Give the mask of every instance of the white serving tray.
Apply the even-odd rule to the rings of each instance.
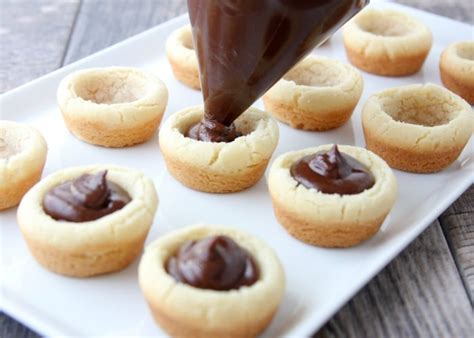
[[[134,66],[155,71],[168,86],[170,99],[164,118],[184,107],[201,103],[201,93],[187,88],[174,79],[164,53],[164,44],[170,32],[188,22],[184,15],[5,94],[0,97],[0,118],[28,123],[38,128],[47,139],[49,150],[44,176],[70,166],[100,163],[110,163],[138,168],[154,179],[160,199],[159,209],[147,241],[149,243],[166,232],[199,222],[229,225],[243,229],[263,239],[276,250],[283,264],[287,278],[287,289],[279,311],[264,335],[270,337],[281,336],[302,337],[314,333],[345,303],[419,234],[473,182],[473,144],[472,140],[456,162],[440,174],[418,175],[395,171],[399,186],[399,197],[390,215],[379,233],[366,243],[350,249],[323,249],[304,244],[289,236],[274,218],[265,179],[246,191],[227,195],[215,195],[197,192],[185,188],[169,175],[162,160],[156,137],[145,144],[126,149],[107,149],[86,144],[74,138],[66,128],[56,104],[56,88],[64,76],[78,69],[101,66]],[[1,306],[3,310],[42,334],[49,336],[159,336],[165,335],[153,321],[137,284],[137,261],[122,272],[89,279],[76,279],[59,276],[45,270],[37,264],[27,250],[15,220],[16,208],[0,213],[1,233],[0,250]],[[318,133],[297,131],[279,123],[281,136],[275,156],[287,151],[328,143],[334,143],[364,146],[360,117],[361,106],[370,94],[383,89],[406,84],[431,82],[439,83],[438,60],[442,49],[454,41],[472,39],[472,27],[455,21],[391,3],[376,5],[398,9],[413,15],[430,26],[434,36],[434,45],[421,72],[414,76],[399,78],[379,77],[363,73],[366,88],[350,122],[335,131]],[[317,50],[319,54],[346,61],[340,31],[327,44]]]

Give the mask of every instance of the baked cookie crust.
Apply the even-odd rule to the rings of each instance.
[[[168,171],[180,182],[191,189],[214,193],[226,193],[240,191],[256,184],[263,175],[269,160],[278,142],[279,134],[277,123],[266,113],[251,107],[239,117],[235,122],[237,130],[245,134],[228,143],[222,142],[208,142],[198,141],[184,136],[187,130],[202,119],[204,112],[202,106],[195,106],[181,110],[169,117],[160,130],[159,137],[160,148],[165,160]]]
[[[305,58],[292,69],[263,96],[266,111],[270,112],[274,117],[296,129],[323,131],[339,127],[349,120],[359,100],[363,90],[363,80],[361,75],[354,67],[332,59],[312,55]]]
[[[432,46],[432,32],[425,24],[402,12],[385,9],[381,10],[369,8],[362,11],[345,25],[343,31],[344,44],[349,61],[358,68],[369,73],[385,76],[406,76],[418,72],[422,66]]]
[[[447,47],[442,53],[439,66],[441,79],[444,86],[465,99],[469,104],[474,104],[474,41],[464,41],[455,43]]]
[[[190,25],[186,25],[174,31],[167,40],[165,48],[167,57],[175,77],[181,82],[192,89],[200,90],[199,66],[195,50],[194,51],[193,43],[192,30]]]
[[[152,181],[138,171],[126,168],[109,165],[74,167],[57,172],[49,176],[33,187],[24,197],[18,209],[17,218],[21,231],[30,251],[38,262],[47,269],[56,273],[76,277],[86,277],[121,270],[127,266],[141,253],[145,239],[152,224],[158,203],[158,198]],[[43,200],[46,193],[56,186],[79,177],[84,174],[93,174],[107,169],[107,179],[119,185],[130,195],[131,201],[120,210],[93,221],[76,223],[56,220],[46,214],[43,208]]]
[[[463,99],[442,87],[432,84],[412,85],[393,88],[382,91],[369,97],[362,110],[362,122],[367,148],[380,156],[393,168],[416,173],[430,173],[442,170],[454,162],[459,156],[472,134],[473,130],[474,117],[471,106]]]
[[[366,166],[374,177],[375,183],[372,187],[358,194],[351,195],[329,194],[323,193],[314,189],[309,189],[298,183],[291,175],[290,168],[297,161],[307,155],[329,150],[333,145],[325,145],[286,153],[280,156],[273,162],[268,177],[268,185],[276,218],[285,228],[289,234],[302,241],[310,244],[325,247],[348,247],[356,245],[372,237],[380,228],[395,202],[397,195],[397,184],[393,172],[383,160],[373,153],[363,148],[351,146],[338,145],[340,152],[350,155]]]
[[[266,328],[272,319],[282,299],[285,287],[285,276],[281,265],[273,250],[262,241],[240,230],[217,225],[195,225],[176,231],[171,232],[161,237],[149,245],[146,249],[139,266],[139,283],[156,322],[171,335],[177,337],[254,337]],[[196,288],[186,284],[176,282],[174,278],[166,272],[165,267],[166,262],[179,248],[184,243],[191,240],[197,240],[214,235],[227,235],[249,252],[254,259],[259,271],[259,280],[250,286],[228,291],[219,291]]]
[[[36,183],[40,180],[46,159],[47,151],[47,145],[45,140],[38,130],[32,127],[11,121],[0,120],[0,210],[7,209],[16,206],[27,191]]]
[[[151,138],[160,124],[168,99],[167,89],[163,82],[155,76],[136,68],[126,67],[109,67],[105,68],[94,68],[77,71],[65,77],[60,83],[57,94],[58,103],[67,127],[75,137],[83,141],[96,145],[107,147],[125,147],[145,142]]]

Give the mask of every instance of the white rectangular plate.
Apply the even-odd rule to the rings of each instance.
[[[166,232],[198,222],[229,225],[243,229],[263,239],[276,250],[284,266],[287,278],[287,289],[280,309],[264,336],[273,337],[281,335],[299,337],[310,335],[323,325],[333,314],[422,231],[472,183],[473,157],[471,142],[456,162],[443,172],[429,175],[418,175],[395,171],[399,186],[399,198],[389,217],[378,234],[362,245],[349,249],[324,249],[306,245],[289,236],[274,218],[265,180],[261,180],[257,185],[241,193],[218,195],[196,192],[182,186],[170,176],[164,166],[157,142],[157,137],[142,145],[123,149],[107,149],[82,143],[73,137],[66,128],[56,104],[56,89],[60,80],[74,70],[99,66],[134,66],[155,71],[168,87],[170,98],[164,118],[180,109],[202,102],[201,93],[187,88],[178,82],[173,76],[164,54],[164,44],[170,32],[188,22],[186,15],[177,18],[1,96],[1,118],[28,123],[38,128],[46,138],[49,146],[48,159],[44,174],[48,175],[65,167],[89,164],[108,163],[138,168],[154,179],[160,199],[158,213],[147,240],[147,244]],[[154,323],[137,284],[137,270],[138,260],[122,272],[89,279],[76,279],[59,276],[44,270],[31,257],[17,227],[14,210],[1,212],[1,268],[2,306],[5,311],[45,335],[78,336],[153,336],[165,334]],[[369,95],[383,89],[406,84],[431,82],[439,83],[438,60],[442,49],[454,41],[472,39],[471,26],[403,6],[387,3],[380,6],[403,10],[428,24],[433,31],[434,44],[428,59],[421,72],[411,77],[393,78],[378,77],[364,73],[365,87],[363,96],[350,122],[335,131],[321,133],[297,131],[280,124],[281,137],[275,156],[287,151],[323,144],[334,143],[364,146],[360,117],[361,107]],[[326,45],[316,51],[319,54],[346,61],[340,31]]]

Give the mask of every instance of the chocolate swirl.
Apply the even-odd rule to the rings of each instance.
[[[235,125],[232,123],[229,127],[216,121],[209,119],[203,119],[202,121],[196,124],[190,128],[187,132],[185,136],[196,140],[208,142],[231,142],[237,138],[243,135],[243,134],[236,130]]]
[[[112,213],[122,208],[131,201],[130,197],[122,188],[106,179],[107,171],[103,171],[94,175],[88,174],[83,175],[72,181],[66,182],[54,188],[47,193],[43,200],[43,210],[54,219],[59,220],[73,222],[85,222],[95,220]]]
[[[196,241],[190,241],[181,246],[177,254],[169,259],[166,265],[166,271],[178,281],[201,289],[224,290],[238,289],[243,286],[249,286],[255,283],[258,279],[258,271],[255,263],[251,256],[242,248],[230,238],[226,236],[213,236]]]
[[[313,188],[327,194],[339,194],[343,195],[358,194],[371,187],[375,184],[375,180],[369,170],[362,164],[351,156],[339,152],[336,144],[334,147],[327,152],[318,153],[306,156],[293,164],[290,170],[291,174],[295,180],[304,186],[309,189]]]

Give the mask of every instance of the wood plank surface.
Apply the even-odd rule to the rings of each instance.
[[[152,0],[142,0],[138,1],[128,0],[103,0],[99,2],[95,0],[82,0],[81,8],[78,17],[65,58],[65,64],[75,61],[114,44],[179,15],[187,11],[185,0],[160,1]]]
[[[474,303],[473,299],[474,291],[474,188],[473,186],[459,198],[457,202],[455,203],[443,213],[439,219],[451,250],[472,306]]]
[[[317,333],[315,337],[460,337],[468,337],[474,330],[471,307],[438,221],[434,223],[347,304]]]
[[[65,52],[79,4],[79,0],[62,1],[52,0],[0,0],[0,93],[16,87],[40,76],[48,73],[60,67]]]
[[[471,188],[398,257],[390,264],[330,320],[315,336],[320,337],[426,337],[430,336],[463,337],[474,331],[472,317],[472,294],[474,286],[474,238],[473,221],[474,189]],[[53,70],[63,64],[72,62],[185,12],[185,0],[82,0],[80,7],[78,1],[58,0],[0,0],[0,92],[13,88],[30,79]],[[472,3],[464,0],[400,0],[399,2],[472,23]],[[0,337],[38,337],[34,333],[2,313],[0,319]],[[21,25],[14,20],[24,16],[30,20],[28,25]]]
[[[397,0],[393,2],[395,2],[420,9],[457,20],[472,24],[474,23],[474,1],[470,0]]]

